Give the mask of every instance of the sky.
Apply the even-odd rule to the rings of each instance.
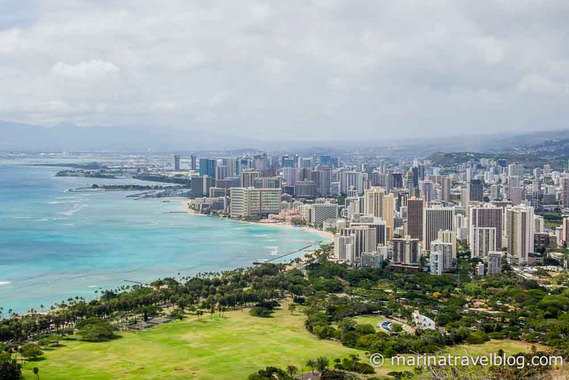
[[[72,124],[79,126],[130,127],[211,131],[219,134],[268,140],[285,139],[355,140],[441,136],[516,131],[562,129],[569,126],[569,2],[565,0],[412,1],[316,0],[257,1],[225,0],[65,0],[0,0],[0,119],[45,126]]]

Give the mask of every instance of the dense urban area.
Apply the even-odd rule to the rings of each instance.
[[[247,268],[218,273],[203,273],[193,277],[165,278],[155,282],[106,290],[93,300],[68,299],[46,311],[31,310],[23,316],[0,308],[0,379],[16,379],[23,375],[39,377],[44,361],[39,360],[49,352],[46,366],[66,344],[115,344],[117,338],[180,323],[218,318],[246,310],[252,324],[302,315],[303,327],[317,342],[329,341],[337,351],[299,358],[280,356],[252,371],[234,362],[236,378],[263,379],[426,378],[544,378],[564,369],[564,365],[468,367],[436,365],[381,369],[371,365],[368,358],[373,352],[388,358],[403,354],[447,353],[460,347],[484,347],[481,352],[522,356],[540,354],[565,358],[569,351],[569,298],[567,264],[569,257],[569,176],[566,165],[471,153],[435,154],[423,159],[394,159],[359,153],[341,155],[323,154],[300,155],[253,152],[234,153],[183,153],[151,160],[138,156],[105,158],[94,162],[43,164],[62,167],[56,176],[77,176],[93,178],[93,186],[72,191],[129,191],[132,197],[180,198],[189,212],[256,223],[282,225],[320,231],[329,240],[317,249],[282,259],[280,263],[259,260]],[[102,179],[129,178],[147,181],[147,185],[102,185],[95,182]]]

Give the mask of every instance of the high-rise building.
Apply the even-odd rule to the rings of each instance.
[[[432,241],[437,239],[439,230],[448,230],[455,231],[455,209],[450,207],[444,207],[436,206],[424,209],[424,218],[423,233],[424,249],[428,249]]]
[[[503,245],[502,239],[503,231],[503,209],[500,207],[472,207],[470,210],[470,219],[469,238],[470,248],[472,252],[480,250],[474,248],[475,239],[474,234],[476,228],[495,228],[495,233],[491,235],[494,237],[495,242],[489,242],[488,248],[495,246],[495,249],[483,249],[484,254],[487,254],[491,250],[493,251],[502,249]],[[478,243],[483,242],[483,240],[476,239]]]
[[[457,258],[457,236],[456,231],[450,230],[439,230],[437,237],[437,240],[443,243],[450,244],[451,248],[451,257],[453,265]]]
[[[303,180],[301,181],[297,181],[294,187],[294,195],[297,197],[309,198],[313,198],[317,196],[317,187],[315,182],[310,180]]]
[[[316,191],[318,196],[326,196],[330,195],[331,175],[331,167],[319,166],[318,169],[312,172],[312,179],[316,185]]]
[[[246,217],[260,218],[272,214],[280,213],[281,189],[262,189],[238,187],[235,187],[230,189],[230,216],[233,218],[248,218]]]
[[[502,263],[502,259],[503,253],[501,252],[489,252],[488,255],[488,275],[492,275],[499,274],[501,273]]]
[[[190,169],[194,171],[197,170],[197,159],[196,155],[191,155],[190,160]]]
[[[430,274],[435,275],[442,275],[442,274],[444,270],[444,260],[443,253],[438,251],[432,251],[430,254],[430,262],[429,260],[430,268]]]
[[[485,259],[490,251],[496,251],[496,247],[497,233],[496,228],[492,227],[472,227],[471,239],[470,244],[471,253],[472,257],[480,258]]]
[[[254,187],[254,179],[259,177],[261,176],[261,172],[255,170],[247,169],[246,169],[241,172],[241,187],[249,188],[250,187]]]
[[[279,188],[279,190],[282,186],[282,177],[278,176],[273,176],[275,177],[257,177],[253,179],[253,187],[258,188]]]
[[[285,183],[289,186],[293,186],[295,185],[297,180],[298,180],[298,175],[297,168],[293,167],[284,167],[282,170],[283,179]]]
[[[354,263],[359,264],[361,261],[361,254],[365,252],[375,252],[377,248],[376,229],[371,227],[365,226],[352,226],[340,230],[340,236],[353,236],[353,249]]]
[[[400,189],[404,187],[403,182],[403,174],[401,173],[390,173],[388,177],[388,186],[391,190],[393,188],[397,189]]]
[[[383,188],[377,187],[364,190],[364,215],[382,218],[386,223],[389,229],[389,234],[388,239],[391,240],[395,226],[394,224],[395,220],[395,199],[392,194],[387,194]]]
[[[213,178],[207,175],[203,176],[192,176],[190,180],[190,185],[191,189],[190,192],[190,196],[195,198],[196,197],[209,196],[209,190],[213,185]]]
[[[408,235],[403,238],[394,238],[392,242],[393,246],[393,264],[398,264],[418,266],[421,257],[419,239],[413,239]]]
[[[338,216],[338,205],[330,203],[316,203],[312,205],[313,210],[312,213],[311,223],[320,224],[329,219],[336,219]]]
[[[199,172],[201,177],[202,176],[207,175],[211,177],[211,178],[215,178],[216,172],[216,160],[204,158],[201,158],[199,162],[200,162]]]
[[[497,201],[502,199],[502,189],[501,185],[495,184],[491,186],[490,195],[490,200],[493,201]]]
[[[477,179],[473,179],[468,182],[467,187],[467,193],[468,201],[466,202],[483,202],[484,200],[484,185],[482,181],[482,180]]]
[[[364,191],[364,214],[368,216],[382,217],[383,203],[383,198],[385,195],[385,189],[378,187],[373,187]]]
[[[374,228],[376,231],[376,238],[377,244],[385,245],[387,243],[388,235],[389,231],[386,222],[382,219],[378,217],[364,216],[357,217],[357,221],[353,221],[350,226],[365,226],[370,228]]]
[[[334,257],[338,260],[345,261],[350,264],[354,262],[354,254],[353,250],[354,244],[354,236],[352,235],[347,236],[339,235],[335,235],[334,250]]]
[[[431,253],[436,252],[440,253],[442,257],[442,261],[441,270],[443,271],[447,271],[454,267],[456,263],[456,257],[453,256],[453,245],[449,242],[445,242],[438,239],[431,242],[430,251]]]
[[[229,176],[229,170],[228,166],[224,165],[216,165],[215,169],[216,171],[215,178],[218,180],[222,180]]]
[[[451,187],[452,187],[451,183],[451,179],[448,177],[442,177],[441,180],[441,200],[446,203],[452,202],[451,201]]]
[[[561,205],[564,209],[569,207],[569,176],[565,176],[560,179],[561,191]]]
[[[517,163],[513,163],[508,165],[508,176],[510,177],[514,176],[521,177],[525,174],[524,173],[525,170],[523,165]]]
[[[565,245],[565,246],[569,245],[569,217],[564,217],[562,223],[562,234],[560,244]]]
[[[480,262],[476,267],[476,274],[479,276],[484,276],[485,274],[485,267],[484,263]]]
[[[407,233],[411,238],[418,239],[421,241],[423,240],[423,217],[424,203],[423,199],[412,198],[407,200]]]
[[[363,197],[348,197],[350,198],[346,198],[345,208],[346,212],[345,216],[350,220],[352,219],[354,215],[363,215],[364,213],[364,202]]]
[[[174,155],[174,170],[176,171],[180,171],[181,165],[180,166],[181,160],[180,155]]]
[[[348,190],[352,187],[356,190],[358,195],[363,194],[364,190],[364,173],[352,171],[345,171],[340,173],[340,193],[344,196],[348,194]]]
[[[507,245],[508,251],[512,258],[519,264],[528,264],[528,254],[534,251],[534,209],[530,206],[521,206],[506,207],[505,221],[506,219],[506,226],[505,230],[507,238]]]
[[[434,183],[431,181],[421,181],[420,184],[421,197],[426,201],[424,202],[429,202],[433,200],[434,198]]]

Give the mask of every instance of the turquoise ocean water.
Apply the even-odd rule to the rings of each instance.
[[[322,237],[310,232],[294,229],[255,225],[211,217],[184,213],[181,200],[164,201],[159,199],[137,200],[127,198],[128,192],[69,192],[68,189],[99,183],[132,183],[137,181],[54,177],[58,169],[51,167],[37,167],[0,163],[0,306],[22,313],[33,307],[38,310],[71,297],[81,296],[88,299],[96,296],[95,290],[132,284],[126,281],[148,282],[165,276],[190,275],[211,270],[215,271],[250,266],[254,260],[271,258],[321,241]]]

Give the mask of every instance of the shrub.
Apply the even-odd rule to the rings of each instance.
[[[76,325],[80,328],[77,333],[83,340],[88,341],[95,342],[99,342],[109,340],[115,337],[112,326],[107,322],[95,317],[93,317],[80,322]]]
[[[22,346],[22,347],[20,351],[23,357],[27,358],[29,360],[36,360],[39,356],[43,355],[43,352],[40,347],[37,343],[27,343]]]
[[[272,316],[273,310],[265,307],[257,306],[251,309],[249,313],[254,316],[258,317],[267,318]]]

